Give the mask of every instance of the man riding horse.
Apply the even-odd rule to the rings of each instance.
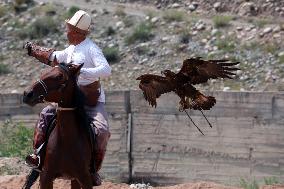
[[[25,45],[29,55],[34,57],[41,62],[50,66],[56,66],[56,62],[62,62],[76,64],[84,64],[80,72],[77,83],[86,97],[85,108],[86,112],[91,119],[92,117],[92,123],[91,123],[94,135],[96,145],[94,151],[95,161],[94,163],[95,169],[92,174],[94,186],[101,185],[101,178],[97,172],[100,170],[105,154],[107,145],[110,135],[107,119],[107,114],[104,108],[105,99],[105,95],[100,83],[100,77],[109,77],[111,73],[111,69],[100,48],[92,41],[87,37],[91,23],[91,17],[84,10],[80,10],[75,13],[71,19],[66,21],[68,43],[71,44],[65,50],[59,51],[55,51],[55,49],[41,47],[28,41]],[[26,163],[37,170],[40,164],[40,148],[46,140],[46,131],[48,126],[56,114],[56,106],[52,105],[49,105],[41,111],[40,116],[35,128],[33,147],[35,153],[26,157]]]

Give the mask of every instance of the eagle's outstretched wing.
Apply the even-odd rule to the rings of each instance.
[[[155,108],[157,104],[156,102],[156,98],[160,97],[161,95],[162,94],[173,91],[175,89],[175,85],[173,81],[169,78],[151,74],[145,74],[138,77],[137,80],[140,80],[139,87],[143,92],[143,94],[145,98],[149,103],[151,106],[155,106]]]
[[[178,75],[182,75],[182,76],[187,78],[188,81],[192,84],[197,84],[206,82],[210,79],[225,78],[233,79],[232,78],[233,75],[237,75],[232,71],[236,71],[240,69],[233,66],[239,64],[239,62],[230,62],[227,60],[203,60],[198,57],[199,58],[192,58],[184,60],[183,65],[181,69],[178,74]]]

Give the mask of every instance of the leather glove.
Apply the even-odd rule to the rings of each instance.
[[[30,42],[26,42],[23,46],[24,49],[27,49],[29,57],[30,55],[31,57],[32,49],[32,44],[34,43]]]

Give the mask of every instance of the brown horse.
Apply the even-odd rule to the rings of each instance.
[[[54,102],[58,103],[56,124],[50,135],[46,146],[45,157],[42,161],[42,170],[39,175],[40,177],[40,189],[52,189],[54,179],[59,178],[71,179],[71,188],[74,189],[80,188],[87,189],[92,189],[92,181],[90,171],[90,167],[92,155],[92,143],[90,137],[89,123],[85,112],[83,108],[84,106],[83,97],[77,85],[77,77],[81,69],[82,65],[76,65],[60,63],[58,66],[50,68],[41,75],[39,80],[33,84],[29,90],[24,92],[23,102],[33,106],[36,104],[44,102]],[[32,187],[30,186],[24,188]]]

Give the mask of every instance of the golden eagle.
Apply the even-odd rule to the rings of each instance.
[[[199,57],[184,60],[182,67],[178,73],[175,73],[169,70],[165,70],[161,72],[162,76],[151,74],[144,74],[138,77],[137,80],[140,80],[139,87],[143,92],[144,98],[148,101],[151,106],[157,106],[156,99],[160,97],[163,93],[174,92],[180,97],[180,105],[179,110],[184,111],[187,109],[200,110],[203,115],[211,127],[211,125],[201,110],[208,110],[214,106],[216,102],[215,97],[211,96],[206,96],[196,89],[193,85],[207,82],[209,79],[226,78],[232,79],[232,76],[237,75],[233,72],[240,69],[234,66],[240,63],[238,62],[230,62],[227,60],[203,60]]]

